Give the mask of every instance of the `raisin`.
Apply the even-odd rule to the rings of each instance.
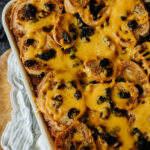
[[[145,139],[142,135],[138,137],[138,149],[141,150],[150,150],[150,143],[146,138]]]
[[[121,16],[121,20],[123,21],[127,20],[127,17],[123,16]]]
[[[113,108],[112,111],[112,113],[116,115],[118,117],[122,117],[127,116],[127,111],[123,109],[115,108]]]
[[[73,81],[70,81],[71,85],[75,88],[77,88],[77,85],[75,80],[71,80]]]
[[[93,129],[92,137],[93,135],[94,140],[98,140],[97,139],[100,134],[97,128],[93,128],[92,131]]]
[[[81,28],[86,27],[90,27],[88,25],[84,23],[82,19],[78,13],[77,12],[74,16],[77,18],[78,22],[78,26]]]
[[[82,38],[92,36],[94,33],[94,29],[91,27],[85,27],[81,28],[80,38],[81,37]]]
[[[33,44],[34,43],[34,39],[27,39],[25,42],[26,46],[29,46]]]
[[[98,96],[97,103],[98,104],[104,103],[107,99],[105,97],[101,96],[99,98]]]
[[[35,65],[36,63],[37,65],[37,61],[35,60],[27,60],[26,62],[25,60],[24,66],[27,67],[31,67]]]
[[[118,142],[118,137],[113,136],[107,133],[106,133],[101,136],[104,141],[106,141],[109,146],[113,146],[114,144]]]
[[[69,150],[76,150],[75,146],[73,142],[72,143],[71,141]]]
[[[57,95],[57,96],[53,98],[53,106],[54,108],[58,108],[62,105],[63,101],[63,97],[61,95]]]
[[[107,73],[106,76],[109,77],[113,74],[113,69],[111,68],[106,68]]]
[[[90,147],[86,146],[84,146],[79,150],[90,150]]]
[[[28,20],[32,20],[33,19],[36,17],[36,13],[37,11],[36,6],[35,8],[32,4],[28,4],[27,6],[26,4],[25,12],[25,16]]]
[[[95,6],[96,2],[95,0],[91,0],[90,3],[90,11],[93,16],[93,19],[96,20],[97,20],[98,15],[100,11],[104,8],[104,6],[106,5],[102,4],[98,6]]]
[[[77,33],[76,29],[73,24],[70,24],[69,26],[69,30],[72,34],[73,39],[76,40],[77,38]]]
[[[43,78],[45,76],[45,72],[44,72],[39,75],[37,75],[37,78]]]
[[[93,84],[97,84],[100,83],[95,80],[94,80],[89,83]]]
[[[63,34],[63,38],[65,43],[70,44],[72,41],[70,37],[67,32],[64,31]]]
[[[143,88],[138,84],[137,84],[134,86],[138,89],[139,95],[143,94]]]
[[[73,119],[77,116],[79,115],[80,111],[78,109],[74,108],[73,108],[69,110],[68,114],[68,118]]]
[[[123,78],[118,78],[117,77],[116,82],[125,82],[127,81]]]
[[[63,83],[59,85],[57,89],[63,89],[67,86]]]
[[[107,67],[110,63],[109,59],[105,58],[101,60],[99,65],[102,67]]]
[[[49,26],[51,27],[44,27],[42,28],[44,32],[50,32],[53,28],[53,26]]]
[[[63,99],[61,95],[58,95],[53,99],[57,101],[62,101]]]
[[[48,61],[50,59],[54,58],[56,55],[56,51],[53,49],[49,49],[51,50],[46,51],[42,54],[41,55],[37,54],[37,57],[43,60]]]
[[[111,88],[106,88],[106,93],[107,97],[109,97],[110,99],[111,95]]]
[[[55,9],[55,5],[50,3],[46,3],[45,6],[46,8],[50,10],[54,10]]]
[[[138,28],[137,27],[137,23],[136,20],[132,20],[128,22],[128,27],[133,30],[134,29]]]
[[[137,135],[135,134],[140,133],[139,129],[137,128],[133,128],[132,135]]]
[[[126,98],[130,98],[130,94],[131,93],[122,91],[119,93],[120,97],[125,99]]]
[[[70,56],[71,59],[75,59],[76,57],[76,55],[74,54]]]
[[[76,89],[75,95],[74,95],[77,100],[80,100],[78,99],[82,98],[82,94],[81,91],[77,90]]]

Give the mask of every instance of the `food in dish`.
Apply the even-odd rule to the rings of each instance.
[[[149,19],[149,13],[146,6],[142,0],[19,0],[12,6],[10,21],[10,27],[14,34],[22,62],[31,80],[35,97],[35,102],[45,121],[49,129],[50,135],[54,138],[56,150],[116,150],[150,150],[150,133],[149,129],[150,123],[150,93],[149,72],[150,51],[149,32],[150,28]]]

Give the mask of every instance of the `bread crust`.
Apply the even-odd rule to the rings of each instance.
[[[76,149],[84,147],[87,147],[92,150],[96,150],[96,146],[94,140],[90,131],[86,126],[86,125],[82,123],[77,122],[75,123],[67,129],[57,136],[56,140],[55,141],[55,146],[56,150],[60,150],[64,149],[66,150],[70,150],[70,147],[73,145],[75,148]],[[78,139],[75,134],[77,134],[77,137],[79,134],[80,138]],[[81,143],[80,142],[82,143],[78,145],[77,143]]]

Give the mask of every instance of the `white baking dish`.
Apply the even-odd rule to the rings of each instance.
[[[46,145],[47,143],[48,150],[53,150],[54,148],[54,142],[52,138],[51,138],[47,128],[46,124],[43,119],[42,115],[38,110],[36,105],[34,101],[34,97],[33,95],[31,83],[29,78],[25,70],[19,55],[19,51],[16,44],[14,37],[10,29],[8,16],[10,15],[10,12],[12,5],[16,0],[11,0],[5,7],[3,10],[2,16],[2,20],[3,26],[5,31],[10,44],[11,48],[15,55],[20,71],[25,87],[27,93],[34,112],[38,123],[42,134],[43,134],[45,139],[44,138]]]

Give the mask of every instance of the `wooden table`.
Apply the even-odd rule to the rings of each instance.
[[[7,59],[9,55],[10,51],[9,49],[8,51],[7,51],[1,56],[0,57],[0,139],[1,141],[1,136],[6,126],[7,122],[11,120],[11,111],[12,109],[10,99],[10,93],[11,87],[7,79]],[[1,146],[0,145],[0,150],[2,150]]]

